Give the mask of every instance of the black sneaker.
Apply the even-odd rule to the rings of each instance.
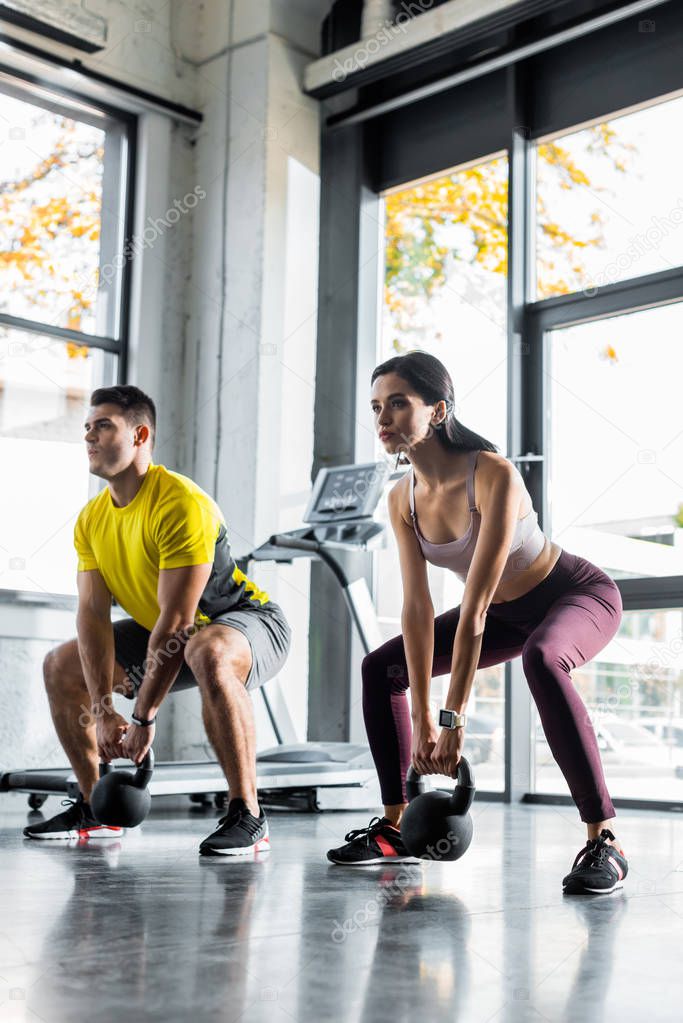
[[[571,872],[563,878],[564,894],[593,893],[606,894],[623,887],[623,880],[628,872],[627,860],[614,845],[607,844],[607,839],[614,840],[615,837],[609,829],[603,829],[599,837],[587,841],[576,857]]]
[[[215,855],[236,856],[269,850],[269,834],[267,820],[260,805],[260,817],[256,817],[249,811],[244,801],[240,797],[230,800],[227,814],[218,820],[219,828],[200,844],[199,851],[202,855]]]
[[[332,863],[346,865],[367,865],[390,862],[421,863],[420,859],[409,854],[401,838],[399,830],[385,817],[374,817],[366,828],[353,830],[345,835],[347,845],[327,851],[327,857]]]
[[[101,825],[95,818],[89,804],[84,801],[83,796],[79,795],[77,800],[66,799],[61,801],[61,805],[67,805],[68,809],[45,821],[27,826],[23,830],[23,835],[28,838],[46,840],[64,839],[103,838],[120,837],[124,832],[125,828]]]

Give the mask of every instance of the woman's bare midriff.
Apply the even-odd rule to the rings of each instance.
[[[516,599],[524,595],[546,578],[557,562],[562,551],[561,547],[546,538],[545,546],[534,562],[512,582],[508,581],[497,588],[494,594],[494,599],[490,603],[499,604]]]

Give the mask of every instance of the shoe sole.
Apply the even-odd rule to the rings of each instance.
[[[349,866],[363,866],[381,864],[403,863],[414,864],[418,864],[423,861],[417,857],[379,857],[370,859],[355,861],[350,861],[334,859],[328,855],[327,858],[330,862],[336,865]]]
[[[254,853],[270,851],[269,837],[260,840],[252,846],[244,847],[226,848],[200,847],[199,851],[201,855],[235,856],[249,855]]]
[[[76,838],[89,838],[98,839],[114,837],[120,837],[125,833],[125,829],[121,828],[111,828],[104,826],[98,828],[77,830],[65,832],[26,834],[23,837],[35,840],[68,840]]]
[[[616,890],[624,888],[622,881],[617,881],[612,887],[597,889],[584,886],[576,886],[568,885],[564,886],[563,891],[564,894],[582,894],[586,893],[599,894],[609,894]]]

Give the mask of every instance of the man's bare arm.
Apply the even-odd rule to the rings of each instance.
[[[111,612],[112,596],[98,570],[78,572],[79,603],[77,617],[78,646],[80,659],[90,699],[90,714],[95,719],[97,748],[100,759],[107,762],[123,755],[122,740],[128,727],[127,721],[113,709],[113,696],[115,669],[115,651]]]
[[[99,570],[80,571],[77,576],[78,594],[77,629],[79,655],[92,707],[96,715],[103,702],[111,701],[113,686],[115,659],[114,639],[111,618],[112,597]]]
[[[144,719],[153,719],[172,685],[183,663],[185,643],[188,637],[188,630],[192,630],[199,601],[211,573],[212,563],[207,564],[160,570],[158,585],[158,600],[161,612],[149,637],[144,677],[137,697],[135,709],[136,715]]]

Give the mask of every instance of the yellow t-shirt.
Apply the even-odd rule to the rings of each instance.
[[[216,503],[194,481],[161,465],[150,464],[140,488],[134,499],[124,507],[115,507],[108,486],[82,509],[76,522],[74,536],[79,571],[98,570],[118,603],[139,624],[151,631],[160,613],[157,597],[159,570],[213,563],[211,574],[200,599],[195,622],[205,622],[228,610],[254,603],[264,604],[271,599],[241,572],[231,555],[224,518]]]

